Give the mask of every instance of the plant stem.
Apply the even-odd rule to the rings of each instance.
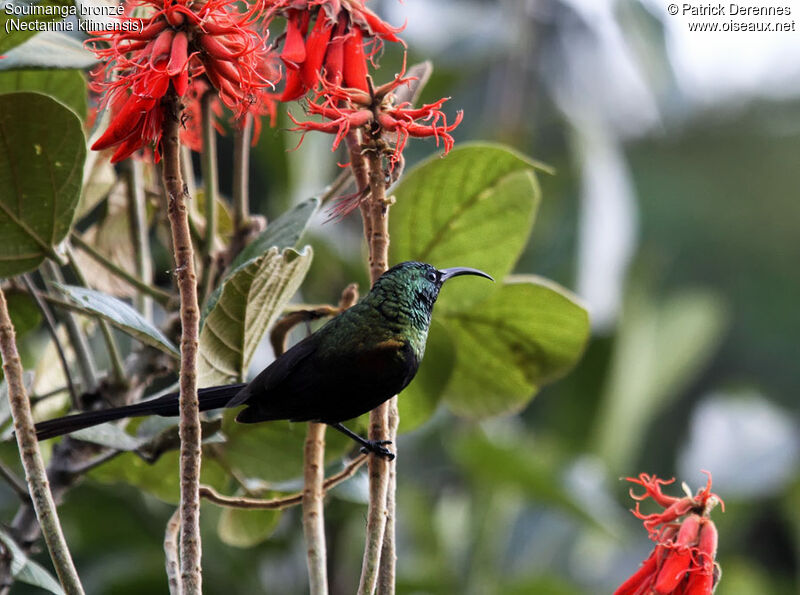
[[[141,281],[148,290],[135,286],[142,292],[135,296],[136,307],[146,320],[152,321],[152,305],[150,289],[158,291],[164,295],[169,296],[168,292],[163,292],[152,286],[153,275],[152,268],[152,260],[149,239],[142,165],[138,159],[127,159],[127,191],[129,218],[132,241],[134,248],[136,267],[137,281]],[[167,304],[162,299],[152,295],[162,306]]]
[[[8,311],[4,293],[0,290],[0,351],[3,361],[3,368],[8,388],[9,403],[17,442],[32,502],[56,571],[62,586],[68,595],[84,593],[59,522],[56,506],[50,490],[45,466],[39,450],[33,418],[23,382],[23,372],[16,346],[14,329]]]
[[[29,274],[23,274],[22,280],[31,296],[35,301],[45,320],[47,327],[55,346],[65,377],[70,396],[71,405],[75,409],[79,409],[79,396],[73,381],[66,356],[57,331],[56,323],[51,310],[34,286]]]
[[[180,298],[180,316],[182,325],[179,412],[181,502],[180,507],[181,526],[180,543],[181,580],[184,595],[198,595],[202,592],[201,559],[201,540],[199,522],[199,482],[201,458],[201,432],[197,391],[197,359],[199,324],[199,311],[193,249],[186,201],[188,197],[181,177],[179,141],[178,137],[179,131],[181,106],[175,92],[170,92],[165,100],[164,108],[165,112],[162,137],[162,167],[164,186],[167,192],[168,204],[168,216],[170,223]]]
[[[246,226],[249,218],[249,166],[250,144],[252,133],[252,118],[249,113],[244,116],[241,127],[236,126],[234,132],[233,179],[233,215],[234,237],[240,235]]]
[[[96,391],[98,384],[95,363],[88,346],[88,342],[74,315],[66,312],[63,319],[75,354],[81,375],[83,389],[86,393]],[[40,270],[45,281],[53,281],[64,284],[64,280],[60,270],[56,264],[48,260]]]
[[[106,344],[114,378],[116,385],[125,387],[128,384],[124,367],[120,353],[108,322],[102,319],[98,319],[98,324]],[[91,288],[76,261],[71,247],[66,243],[65,248],[68,261],[76,277],[81,285],[86,288]]]
[[[201,258],[203,269],[201,286],[203,299],[210,295],[214,277],[214,246],[217,233],[217,206],[218,194],[217,149],[216,134],[214,126],[214,117],[212,106],[215,94],[207,91],[201,99],[201,114],[203,145],[203,151],[201,157],[201,166],[204,188],[205,218],[205,237],[202,245]]]
[[[114,263],[81,238],[77,233],[72,232],[70,236],[71,241],[93,259],[114,274],[148,296],[152,297],[162,305],[165,306],[169,303],[172,297],[169,293],[147,282],[132,275]]]
[[[324,469],[325,424],[309,422],[304,451],[304,487],[302,500],[303,518],[303,529],[306,542],[307,564],[309,579],[309,591],[311,595],[328,595],[327,562],[324,520],[323,491]]]
[[[302,503],[303,493],[299,493],[288,496],[266,500],[246,497],[232,497],[221,495],[209,486],[200,485],[200,493],[203,498],[213,503],[224,507],[255,510],[282,510]],[[343,470],[323,481],[323,490],[327,491],[342,482],[352,477],[367,459],[368,455],[362,454],[347,465]]]
[[[182,595],[179,557],[178,553],[180,522],[180,508],[177,508],[168,521],[165,532],[164,545],[166,572],[168,580],[169,591],[170,595]]]
[[[372,285],[388,267],[389,234],[388,229],[388,209],[390,202],[386,198],[381,154],[376,146],[366,146],[364,150],[351,151],[351,163],[359,187],[363,180],[363,173],[355,169],[362,166],[365,154],[368,167],[367,179],[370,191],[369,198],[360,206],[365,224],[365,235],[369,248],[370,277]],[[390,475],[393,471],[394,462],[373,455],[369,461],[370,500],[367,519],[366,540],[361,578],[358,591],[359,595],[371,595],[375,590],[381,565],[381,550],[383,549],[387,518],[387,503]],[[370,412],[369,440],[389,440],[389,409],[394,397]]]
[[[381,553],[377,587],[377,595],[394,595],[395,591],[396,549],[396,533],[395,529],[396,521],[396,461],[390,461],[386,505],[386,525]],[[396,396],[388,402],[388,431],[389,439],[396,445],[397,430],[399,422],[399,414]]]

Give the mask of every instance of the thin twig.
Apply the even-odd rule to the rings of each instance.
[[[137,280],[141,280],[149,290],[152,286],[153,275],[151,253],[150,249],[142,164],[138,159],[127,159],[127,197],[130,228],[135,257]],[[141,289],[141,293],[137,293],[135,297],[136,307],[146,320],[152,321],[152,303],[149,292]],[[159,303],[166,304],[156,297]],[[162,292],[166,295],[170,293]]]
[[[63,318],[72,347],[75,354],[82,380],[84,391],[91,392],[95,391],[98,385],[96,368],[93,357],[89,348],[87,339],[74,316],[68,311]],[[53,281],[64,284],[64,279],[60,270],[56,264],[48,260],[40,270],[45,281]]]
[[[181,595],[182,591],[181,586],[180,568],[178,551],[180,523],[180,508],[176,508],[168,521],[165,532],[165,536],[163,545],[165,554],[166,571],[170,595]]]
[[[73,231],[70,237],[71,241],[89,256],[109,271],[141,292],[151,297],[164,306],[168,304],[172,298],[171,294],[140,279],[131,274],[120,267],[98,251],[84,240],[80,235]]]
[[[47,327],[55,346],[65,377],[70,396],[71,405],[75,409],[79,409],[79,396],[73,381],[66,356],[57,331],[56,323],[51,310],[45,301],[37,291],[31,279],[29,274],[23,274],[22,279],[29,293],[36,303],[44,318]]]
[[[12,470],[7,467],[4,463],[0,462],[0,475],[23,502],[30,502],[30,495],[26,485]]]
[[[206,92],[201,99],[201,115],[203,146],[201,157],[201,169],[204,187],[205,217],[205,236],[201,252],[201,260],[203,268],[201,285],[203,301],[210,295],[214,278],[214,246],[217,233],[217,210],[218,190],[217,167],[217,151],[216,132],[214,126],[213,102],[216,96],[213,92]]]
[[[62,586],[68,595],[76,595],[84,593],[59,522],[56,506],[50,490],[45,466],[39,449],[34,422],[23,381],[23,372],[15,341],[15,333],[8,311],[4,293],[0,290],[0,351],[3,361],[3,368],[8,388],[9,403],[17,442],[32,502],[56,571]]]
[[[179,412],[181,502],[180,507],[181,524],[180,541],[180,556],[182,589],[185,595],[198,595],[202,593],[199,487],[201,456],[201,431],[197,390],[197,359],[199,324],[199,311],[193,249],[186,201],[188,197],[181,176],[179,143],[178,139],[181,107],[177,96],[171,91],[166,100],[162,139],[162,168],[164,185],[168,199],[168,216],[170,223],[180,300],[180,316],[182,325]]]
[[[205,499],[220,506],[231,508],[258,510],[280,510],[301,504],[303,496],[302,492],[283,497],[266,500],[246,497],[232,497],[221,495],[210,486],[200,485],[200,495]],[[362,453],[352,461],[341,471],[331,476],[323,482],[323,490],[327,491],[355,475],[358,470],[367,460],[368,455]]]
[[[234,132],[233,179],[233,215],[234,237],[238,236],[245,230],[249,216],[249,165],[250,145],[252,133],[252,117],[249,113],[244,116],[240,126],[236,126]]]
[[[128,383],[122,358],[108,322],[103,319],[98,319],[98,324],[106,344],[116,386],[127,386]],[[65,249],[68,261],[80,285],[86,288],[91,288],[76,260],[72,249],[68,243],[65,243]]]
[[[375,145],[358,152],[357,158],[366,158],[368,166],[369,199],[360,205],[365,225],[365,235],[369,248],[370,279],[373,285],[388,266],[388,248],[389,244],[388,221],[388,209],[390,202],[385,197],[385,179],[383,171],[381,154]],[[369,462],[370,497],[367,518],[366,541],[358,595],[371,595],[375,590],[378,578],[387,520],[387,499],[390,473],[394,462],[382,457],[372,456]],[[379,441],[389,439],[389,427],[388,418],[390,403],[386,401],[370,412],[369,440]],[[356,155],[351,151],[351,164],[356,164]],[[360,175],[353,169],[358,181]]]

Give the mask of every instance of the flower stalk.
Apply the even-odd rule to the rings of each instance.
[[[201,563],[201,542],[199,522],[200,503],[199,484],[201,457],[201,433],[197,387],[197,359],[199,328],[199,313],[197,283],[187,204],[188,197],[181,177],[179,135],[181,105],[177,95],[169,92],[163,105],[164,113],[162,137],[163,181],[167,194],[169,219],[172,237],[177,280],[180,297],[181,339],[180,395],[179,399],[180,471],[181,493],[180,510],[181,526],[179,546],[182,590],[185,595],[198,595],[202,592]]]
[[[8,387],[9,404],[12,415],[15,434],[32,503],[53,563],[62,586],[68,595],[82,595],[84,591],[61,528],[54,499],[50,489],[46,471],[37,440],[34,422],[23,380],[23,371],[16,345],[14,328],[10,318],[4,293],[0,288],[0,352],[3,362],[3,369]]]

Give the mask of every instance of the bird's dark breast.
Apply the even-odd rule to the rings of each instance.
[[[278,419],[289,419],[295,421],[317,421],[333,423],[349,420],[366,413],[402,390],[413,379],[419,364],[408,342],[396,339],[388,339],[368,348],[362,345],[354,350],[344,349],[313,353],[298,363],[287,377],[266,387],[251,386],[252,396],[245,401],[250,406],[239,414],[237,421],[247,423]]]

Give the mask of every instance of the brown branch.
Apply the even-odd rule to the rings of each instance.
[[[169,92],[164,104],[165,113],[162,137],[162,165],[163,181],[168,197],[168,216],[170,223],[180,301],[180,316],[182,325],[179,412],[181,502],[180,507],[181,526],[180,539],[180,556],[182,591],[187,595],[198,595],[202,592],[199,486],[201,455],[201,431],[197,390],[197,360],[199,325],[199,314],[196,273],[187,206],[188,195],[182,179],[178,138],[181,106],[174,92]]]
[[[366,541],[358,593],[362,595],[371,595],[375,590],[378,578],[387,520],[387,497],[389,489],[390,477],[394,467],[394,462],[382,457],[372,456],[369,462],[370,497],[367,518]],[[365,156],[369,167],[368,178],[370,193],[368,200],[361,205],[362,215],[365,222],[365,235],[369,248],[370,279],[373,285],[388,266],[389,233],[388,228],[388,209],[391,203],[385,196],[385,178],[382,165],[382,157],[377,146],[373,145],[358,153],[360,158]],[[370,412],[369,440],[379,441],[390,439],[389,420],[389,409],[394,397],[389,401],[385,402]],[[351,160],[356,157],[351,150]]]
[[[310,422],[308,426],[304,449],[304,489],[302,494],[303,530],[306,542],[307,565],[309,578],[309,591],[311,595],[328,595],[327,564],[324,517],[324,499],[323,482],[324,478],[325,424]]]
[[[231,508],[258,510],[280,510],[301,504],[303,496],[302,492],[288,496],[266,500],[254,498],[225,496],[220,494],[210,486],[200,485],[200,497],[220,506]],[[347,465],[343,470],[325,480],[322,489],[326,492],[354,475],[367,459],[367,454],[361,454]]]
[[[48,330],[54,343],[65,377],[72,407],[77,409],[79,404],[79,396],[72,378],[65,352],[57,331],[56,322],[50,309],[46,302],[37,291],[29,274],[25,273],[22,277],[23,282],[32,298],[33,298],[43,316]]]
[[[2,356],[4,373],[8,388],[9,403],[17,442],[32,502],[53,563],[62,586],[68,595],[83,594],[84,592],[60,525],[54,499],[50,489],[46,471],[37,440],[34,422],[23,381],[23,372],[15,341],[15,333],[8,311],[4,293],[0,290],[0,352]]]
[[[169,591],[170,595],[181,595],[182,591],[178,550],[179,542],[180,520],[180,508],[176,508],[175,512],[171,516],[167,523],[163,545],[165,554],[165,562]]]

